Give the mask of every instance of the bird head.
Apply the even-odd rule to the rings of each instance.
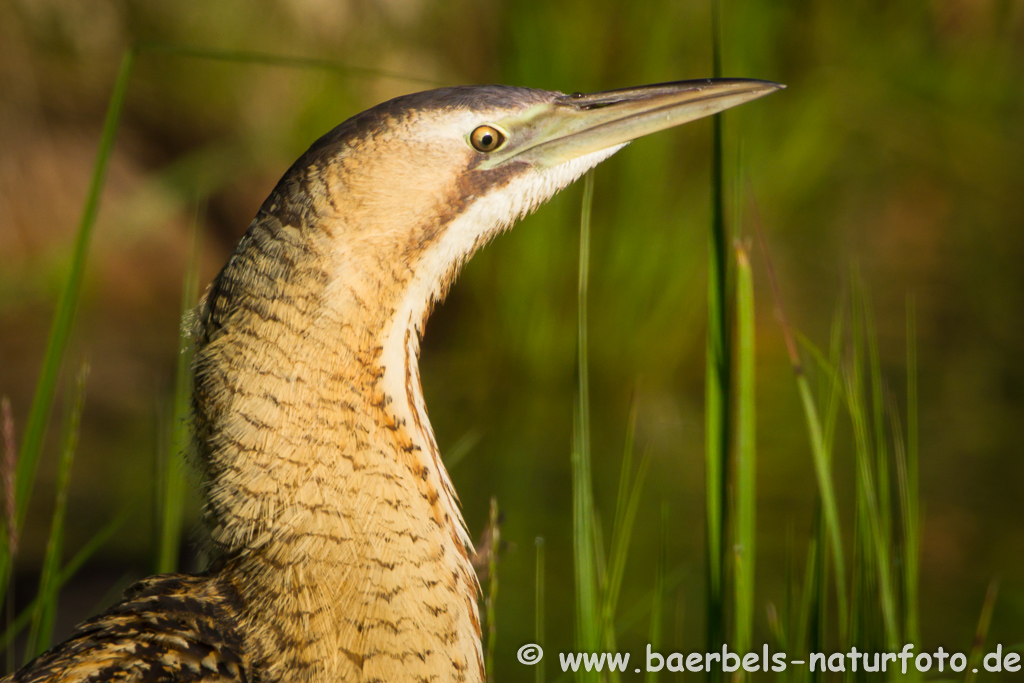
[[[633,139],[716,113],[782,88],[765,80],[719,79],[669,83],[589,94],[574,94],[501,86],[470,86],[438,89],[399,97],[354,116],[318,140],[289,170],[260,213],[276,215],[284,225],[319,227],[330,235],[339,266],[350,280],[357,271],[377,271],[381,263],[404,264],[397,274],[406,286],[419,279],[430,301],[443,293],[461,263],[498,231],[507,227]]]

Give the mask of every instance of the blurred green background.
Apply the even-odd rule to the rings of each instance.
[[[10,0],[0,7],[0,392],[11,398],[17,425],[24,425],[121,53],[134,40],[322,58],[394,74],[338,73],[142,54],[133,77],[97,225],[65,377],[84,359],[92,364],[80,448],[74,466],[66,545],[71,553],[127,505],[132,518],[64,593],[59,637],[152,568],[156,542],[153,498],[157,453],[166,436],[176,360],[179,307],[190,227],[198,209],[204,234],[201,287],[213,277],[278,177],[315,138],[349,116],[389,97],[438,85],[495,82],[575,92],[711,75],[711,17],[708,2],[319,0],[150,3],[127,0]],[[826,345],[831,318],[856,266],[871,290],[885,376],[896,396],[904,391],[906,301],[917,303],[921,393],[922,646],[968,649],[988,580],[1001,579],[991,642],[1024,641],[1024,315],[1024,2],[1009,0],[870,2],[724,0],[722,10],[724,75],[780,80],[789,89],[727,114],[725,144],[732,225],[741,239],[751,236],[751,198],[756,198],[792,323],[820,345]],[[627,626],[622,648],[641,651],[659,542],[661,502],[669,503],[669,565],[673,572],[665,649],[698,649],[703,639],[703,400],[710,126],[706,120],[635,143],[596,171],[590,302],[590,349],[597,504],[610,520],[631,393],[639,396],[638,436],[652,459],[619,609]],[[465,438],[474,447],[451,471],[474,537],[482,531],[492,494],[505,511],[498,618],[498,677],[525,681],[533,672],[514,663],[514,651],[533,634],[534,538],[548,541],[548,651],[570,649],[573,613],[569,460],[574,382],[579,189],[565,192],[476,257],[428,325],[421,366],[431,418],[443,451]],[[758,605],[781,601],[787,553],[803,559],[815,490],[807,435],[760,256],[755,254],[758,307]],[[18,558],[19,605],[32,594],[52,509],[56,443],[52,431]],[[846,533],[851,533],[852,466],[841,447],[836,470]],[[186,568],[198,562],[193,542],[183,555]],[[762,608],[755,643],[767,633]]]

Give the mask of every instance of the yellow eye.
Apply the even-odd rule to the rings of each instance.
[[[491,126],[483,125],[478,127],[471,133],[470,140],[473,147],[478,151],[486,153],[494,151],[502,145],[505,141],[505,136],[498,130]]]

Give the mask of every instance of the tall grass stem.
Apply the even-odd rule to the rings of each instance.
[[[724,641],[725,600],[724,595],[725,574],[727,570],[726,535],[728,524],[727,491],[730,423],[729,398],[731,381],[730,334],[728,323],[728,240],[725,223],[723,149],[723,118],[721,114],[713,117],[711,169],[711,220],[709,238],[708,284],[708,320],[705,386],[706,531],[707,563],[706,617],[706,651],[718,651]],[[712,46],[713,76],[721,77],[721,10],[719,0],[712,0]],[[709,683],[719,683],[722,673],[716,669],[708,673]]]
[[[60,567],[63,548],[63,539],[69,492],[71,467],[78,447],[82,413],[84,408],[86,384],[89,372],[89,364],[83,363],[78,374],[75,387],[68,401],[68,412],[62,432],[61,447],[57,472],[55,505],[41,572],[35,610],[32,615],[25,651],[25,663],[50,647],[56,615],[60,584]]]
[[[50,330],[39,378],[26,423],[16,476],[16,526],[20,529],[24,521],[49,420],[58,379],[79,302],[85,267],[102,191],[136,56],[135,49],[127,49],[123,56],[105,119],[93,171],[76,235],[67,280],[62,288],[59,301]]]
[[[591,209],[593,204],[594,184],[593,173],[588,173],[585,178],[581,219],[578,291],[578,349],[577,368],[578,382],[575,417],[575,429],[572,452],[574,562],[577,600],[577,648],[581,651],[597,652],[601,647],[601,611],[599,598],[598,565],[596,541],[596,526],[592,488],[589,417],[589,393],[587,339],[587,320]],[[579,674],[583,680],[599,680],[597,671]]]
[[[736,366],[735,422],[736,448],[734,498],[734,512],[732,521],[733,567],[732,575],[734,610],[733,630],[734,648],[740,652],[748,652],[752,641],[754,615],[756,539],[756,465],[755,318],[753,276],[749,257],[745,248],[737,245],[735,252],[736,274],[736,344],[734,355]]]
[[[190,235],[189,255],[183,279],[181,310],[182,322],[179,328],[178,353],[170,431],[170,438],[160,478],[160,529],[159,546],[156,568],[157,573],[168,573],[177,571],[183,529],[187,473],[185,456],[191,440],[190,422],[192,377],[191,369],[192,353],[192,332],[185,323],[198,300],[200,258],[201,254],[202,216],[197,207]]]

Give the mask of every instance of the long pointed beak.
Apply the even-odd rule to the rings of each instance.
[[[624,144],[640,137],[717,113],[784,88],[782,84],[752,79],[709,79],[666,83],[588,94],[561,95],[551,103],[531,110],[517,120],[497,122],[513,134],[507,150],[481,166],[494,166],[513,158],[547,166],[553,166],[584,155]]]

